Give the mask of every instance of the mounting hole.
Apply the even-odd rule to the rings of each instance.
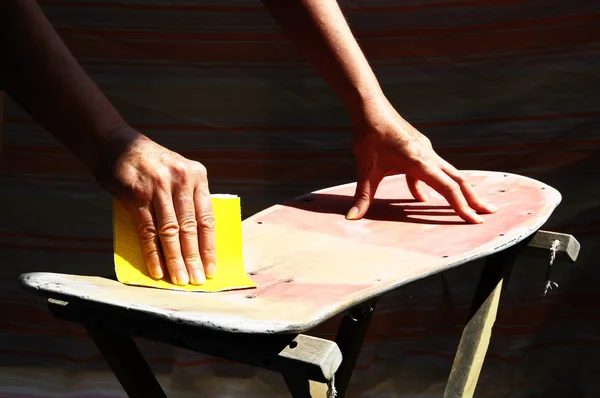
[[[504,236],[504,233],[500,233],[499,236]]]
[[[506,174],[504,174],[504,177],[508,177],[508,175]]]
[[[294,279],[292,278],[288,278],[284,280],[284,283],[290,283],[294,281]]]
[[[375,279],[376,282],[380,282],[383,280],[380,278]]]
[[[442,258],[448,258],[448,255],[443,255]]]
[[[257,275],[257,272],[253,271],[249,272],[248,271],[248,275],[253,276]]]
[[[507,192],[503,189],[497,191],[503,193],[505,192]]]
[[[534,214],[531,212],[527,212],[528,215]]]
[[[263,224],[263,222],[262,221],[258,221],[257,224]]]
[[[541,187],[542,191],[543,190],[547,189],[545,187]]]
[[[250,294],[251,295],[247,295],[244,297],[248,299],[252,299],[256,298],[256,295]]]
[[[299,344],[295,341],[292,341],[289,345],[290,349],[291,347],[292,349],[297,347],[298,345]]]

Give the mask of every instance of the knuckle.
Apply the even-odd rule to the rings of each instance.
[[[137,203],[147,203],[151,201],[152,195],[152,189],[145,184],[139,183],[129,185],[128,190],[128,196],[133,199]]]
[[[355,200],[360,201],[367,201],[371,198],[370,197],[369,193],[365,190],[359,190],[355,195]]]
[[[181,233],[188,234],[196,234],[198,226],[198,223],[194,216],[185,216],[180,219],[179,224],[179,228],[181,232]]]
[[[167,238],[165,239],[173,238],[177,237],[179,233],[180,229],[180,227],[178,223],[172,220],[167,220],[161,224],[159,229],[158,231],[158,235],[162,238]]]
[[[456,182],[452,182],[445,185],[444,186],[444,192],[448,194],[453,195],[458,193],[461,192],[460,187]]]
[[[215,227],[215,220],[214,215],[212,212],[206,211],[200,215],[198,222],[199,220],[199,225],[202,229],[207,230],[213,230]]]
[[[160,189],[166,190],[170,190],[171,180],[171,175],[169,171],[166,167],[160,167],[155,170],[152,177],[155,185]]]
[[[421,151],[416,151],[418,152],[413,153],[411,157],[411,159],[414,165],[418,168],[423,169],[430,168],[432,164],[430,157],[425,153]]]
[[[178,180],[181,181],[185,181],[188,179],[189,173],[189,168],[186,164],[185,162],[179,161],[172,164],[171,168],[171,172],[174,177]]]
[[[151,200],[153,191],[152,187],[152,183],[149,179],[138,176],[128,175],[117,180],[115,190],[120,198],[137,203],[147,203]]]
[[[207,169],[202,163],[198,162],[194,162],[194,172],[198,174],[199,176],[203,178],[207,178],[208,174],[208,170]]]
[[[151,242],[153,242],[156,237],[157,233],[156,228],[154,224],[150,222],[146,222],[148,223],[141,223],[138,227],[138,232],[141,239],[144,243]]]
[[[454,180],[459,184],[465,184],[467,181],[466,177],[461,173],[457,173],[454,177]]]
[[[432,142],[431,141],[427,136],[423,135],[422,134],[421,139],[422,144],[423,144],[429,148],[433,147],[432,146]]]
[[[165,180],[169,179],[170,175],[170,171],[168,167],[167,167],[163,165],[160,166],[155,168],[153,174],[155,179],[161,179]]]

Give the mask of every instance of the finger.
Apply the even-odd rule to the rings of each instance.
[[[163,279],[165,271],[163,260],[159,248],[159,242],[158,238],[155,218],[149,205],[133,208],[130,212],[133,217],[138,230],[138,234],[145,262],[149,272],[150,276],[156,279]]]
[[[410,175],[406,175],[407,187],[408,185],[409,190],[413,196],[417,201],[425,202],[427,201],[427,197],[423,191],[421,187],[420,181],[416,178]]]
[[[189,283],[189,278],[182,255],[180,241],[180,229],[170,192],[158,191],[153,202],[153,206],[156,217],[158,235],[161,243],[165,264],[173,283],[179,285],[185,285]]]
[[[451,206],[463,220],[473,223],[482,223],[483,219],[470,208],[466,200],[458,183],[451,178],[441,169],[438,167],[425,166],[419,170],[417,177],[445,197],[445,198]]]
[[[365,215],[369,208],[375,195],[378,186],[383,178],[371,172],[362,177],[360,175],[357,185],[352,206],[346,215],[346,219],[351,220],[356,220],[361,219]]]
[[[206,280],[199,249],[198,236],[198,224],[196,218],[195,207],[193,195],[193,188],[184,185],[175,191],[173,197],[175,209],[179,226],[179,237],[182,255],[189,277],[190,283],[197,285],[205,283]]]
[[[208,188],[208,183],[205,181],[195,188],[194,198],[196,217],[198,224],[198,231],[200,246],[200,253],[204,267],[205,274],[207,278],[212,278],[216,277],[217,267],[216,248],[215,221],[211,197]]]
[[[475,191],[463,175],[453,166],[447,162],[443,161],[442,169],[455,181],[459,184],[460,188],[470,207],[478,212],[491,214],[497,211],[497,207],[493,205],[486,203],[482,200],[479,197]]]

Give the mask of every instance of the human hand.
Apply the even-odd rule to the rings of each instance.
[[[358,168],[358,182],[352,207],[348,212],[346,219],[361,219],[369,208],[379,184],[386,175],[405,173],[409,190],[417,201],[427,201],[426,196],[421,188],[421,182],[425,183],[442,195],[461,218],[470,223],[482,223],[483,219],[477,213],[493,213],[497,210],[495,206],[483,202],[462,174],[454,167],[435,152],[429,139],[418,131],[399,115],[385,98],[375,98],[362,107],[358,116],[353,114],[354,134],[354,150]]]
[[[145,259],[150,275],[157,279],[163,278],[168,270],[172,283],[180,285],[205,283],[206,277],[212,278],[216,272],[215,226],[206,168],[200,163],[186,158],[159,145],[131,128],[128,128],[128,132],[114,144],[105,149],[97,177],[99,181],[105,188],[114,193],[131,215],[136,225]]]

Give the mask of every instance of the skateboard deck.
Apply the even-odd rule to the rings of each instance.
[[[271,334],[282,333],[302,333],[353,306],[412,282],[502,250],[521,241],[535,232],[545,223],[561,200],[560,192],[536,180],[513,174],[483,171],[466,171],[466,176],[481,197],[500,208],[495,214],[483,215],[484,224],[469,224],[460,219],[441,195],[424,186],[430,198],[427,202],[416,202],[407,188],[404,174],[384,178],[366,217],[360,220],[348,221],[344,217],[352,202],[355,183],[323,189],[271,207],[243,221],[244,260],[247,273],[258,284],[258,288],[214,293],[194,293],[128,286],[110,278],[49,273],[30,273],[20,276],[24,288],[46,296],[71,302],[84,301],[104,306],[112,311],[135,312],[226,332]]]

